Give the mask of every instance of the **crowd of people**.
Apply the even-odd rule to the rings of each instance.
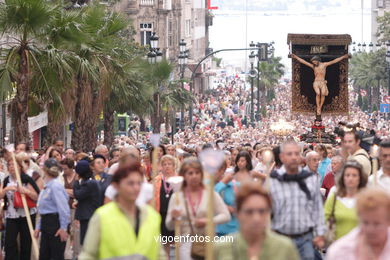
[[[357,120],[364,127],[376,130],[378,138],[382,139],[379,145],[379,164],[362,144],[362,136],[355,130],[346,130],[339,133],[339,143],[331,145],[301,143],[298,136],[309,129],[312,123],[310,118],[290,114],[289,84],[281,84],[275,88],[276,98],[266,107],[267,115],[251,126],[247,113],[245,88],[236,83],[221,86],[210,95],[201,97],[194,111],[194,126],[177,133],[172,144],[150,145],[150,134],[118,137],[110,148],[100,143],[92,153],[65,148],[63,140],[57,140],[42,154],[31,151],[26,143],[16,144],[14,148],[1,150],[0,173],[1,184],[0,197],[3,201],[2,222],[2,249],[6,260],[29,260],[34,256],[35,242],[39,242],[39,260],[74,259],[179,259],[184,260],[205,259],[207,248],[212,249],[213,259],[301,259],[305,260],[324,259],[390,259],[390,143],[388,126],[378,114],[367,115],[353,105],[349,121]],[[200,153],[207,150],[217,151],[224,156],[211,182]],[[281,119],[288,121],[295,127],[288,135],[278,136],[269,131],[271,124]],[[178,235],[182,238],[207,236],[211,232],[206,228],[210,222],[215,223],[214,236],[211,240],[212,248],[204,241],[176,240]],[[323,117],[324,125],[330,130],[345,118]],[[212,215],[211,219],[209,214],[211,202]],[[356,98],[352,93],[351,102]]]

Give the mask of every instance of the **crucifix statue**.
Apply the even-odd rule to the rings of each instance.
[[[326,72],[326,68],[331,65],[338,63],[344,59],[349,58],[349,54],[346,54],[340,57],[328,62],[321,62],[321,58],[319,56],[315,56],[311,59],[311,63],[310,63],[294,54],[291,54],[291,57],[295,59],[299,62],[313,69],[315,78],[313,83],[313,87],[316,94],[316,115],[321,117],[322,108],[324,104],[325,98],[329,93],[327,85],[327,81],[325,80]]]

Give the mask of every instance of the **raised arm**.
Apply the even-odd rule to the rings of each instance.
[[[348,58],[349,56],[349,54],[346,54],[342,56],[331,61],[327,62],[325,62],[325,66],[329,66],[337,63],[343,60],[344,59]]]
[[[294,54],[291,54],[291,57],[295,59],[299,62],[313,69],[314,67],[314,65],[301,58]]]

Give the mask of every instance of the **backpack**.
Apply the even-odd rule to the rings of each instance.
[[[366,157],[369,161],[371,166],[371,170],[368,174],[369,177],[373,172],[373,158],[369,155],[368,155],[365,153],[359,153],[354,155],[355,156],[362,156]]]

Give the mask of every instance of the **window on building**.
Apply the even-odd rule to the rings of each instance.
[[[140,23],[140,44],[144,46],[145,45],[150,45],[150,38],[152,33],[152,29],[153,29],[152,23]]]
[[[380,8],[384,8],[384,0],[377,0],[377,7]]]
[[[173,40],[173,36],[171,35],[168,36],[168,41],[169,47],[172,47],[174,45]]]
[[[189,19],[185,21],[185,33],[186,37],[189,37],[191,33],[191,20]]]

